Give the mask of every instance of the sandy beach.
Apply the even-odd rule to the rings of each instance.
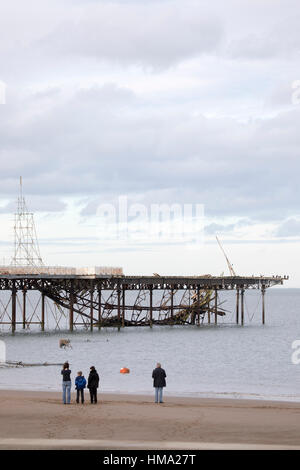
[[[225,449],[277,449],[300,448],[300,403],[246,400],[165,397],[165,404],[154,404],[152,396],[100,394],[98,405],[91,405],[88,400],[84,405],[74,403],[74,395],[70,405],[62,405],[61,394],[56,392],[39,392],[11,391],[1,390],[0,395],[0,449]]]

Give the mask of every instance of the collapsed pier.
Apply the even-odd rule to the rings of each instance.
[[[283,284],[287,276],[258,277],[230,276],[215,277],[210,275],[200,276],[157,276],[93,275],[9,274],[0,274],[0,326],[6,325],[13,334],[18,329],[29,329],[31,325],[37,325],[45,332],[48,315],[53,315],[55,322],[55,329],[61,329],[62,323],[67,320],[69,332],[82,327],[91,331],[105,327],[115,327],[119,329],[130,326],[185,325],[218,324],[218,318],[227,315],[219,300],[219,292],[224,291],[235,291],[236,298],[235,315],[236,324],[244,325],[245,320],[244,299],[245,290],[256,289],[261,291],[262,299],[261,322],[265,324],[265,292],[270,287]],[[35,307],[28,311],[27,298],[32,291],[38,293]],[[46,301],[51,301],[53,308],[46,311]],[[1,297],[5,292],[5,303]]]

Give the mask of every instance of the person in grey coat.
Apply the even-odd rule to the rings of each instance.
[[[164,369],[162,368],[160,363],[157,363],[156,368],[153,370],[152,375],[153,381],[153,385],[155,389],[155,403],[163,403],[163,389],[166,385],[166,373]]]

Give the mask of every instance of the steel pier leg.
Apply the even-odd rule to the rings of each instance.
[[[262,293],[262,323],[264,326],[265,322],[265,286],[263,286],[261,291]]]
[[[71,285],[70,295],[70,299],[69,316],[69,329],[72,333],[73,330],[74,320],[74,292],[73,285]]]
[[[122,289],[118,288],[118,331],[120,331],[121,315],[121,290]]]
[[[150,322],[150,326],[152,329],[153,313],[152,309],[153,307],[153,295],[152,286],[151,286],[149,291],[150,299],[150,313],[149,311],[150,319],[149,317]]]
[[[22,310],[23,318],[23,329],[27,328],[26,327],[26,289],[24,289],[23,292],[23,312]]]
[[[12,294],[12,316],[11,321],[12,333],[14,333],[16,329],[16,299],[17,291],[15,286],[15,282],[13,283]]]
[[[215,324],[217,324],[217,313],[218,297],[218,292],[216,288],[215,291]]]
[[[101,301],[101,297],[102,292],[101,288],[102,287],[98,288],[98,330],[101,330],[102,318]]]
[[[41,316],[41,331],[44,331],[45,329],[45,295],[42,291],[42,295],[41,293],[42,297],[41,298],[42,303]]]
[[[93,297],[94,291],[95,290],[91,289],[90,294],[90,331],[93,331]]]
[[[123,329],[125,325],[125,294],[126,290],[124,286],[123,285],[122,300],[122,325]]]
[[[245,292],[243,288],[241,291],[241,325],[244,325],[244,292]]]
[[[172,286],[171,291],[171,315],[172,325],[174,321],[174,289]]]
[[[197,326],[200,326],[200,289],[198,285],[197,290]]]
[[[239,300],[240,294],[239,289],[237,289],[236,298],[236,324],[239,324]]]

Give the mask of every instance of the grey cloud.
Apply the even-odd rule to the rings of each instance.
[[[60,94],[61,91],[59,87],[47,87],[37,92],[33,92],[31,96],[32,98],[37,100],[38,101],[46,99],[51,99],[59,94]]]
[[[107,107],[111,108],[115,107],[120,108],[123,106],[131,106],[137,104],[138,101],[136,96],[133,91],[127,88],[122,87],[118,87],[113,83],[107,83],[100,87],[95,85],[95,86],[88,88],[80,89],[76,95],[76,100],[84,104],[84,106],[88,106],[95,107],[100,106],[102,110]]]
[[[265,98],[264,105],[267,108],[276,110],[285,108],[290,107],[293,102],[293,95],[294,89],[293,91],[292,85],[295,80],[295,76],[292,76],[289,81],[288,79],[284,82],[282,82],[269,92]]]
[[[59,54],[78,57],[92,57],[102,60],[108,60],[120,63],[133,63],[148,67],[167,67],[182,60],[216,50],[219,45],[223,35],[222,27],[215,15],[208,14],[206,10],[193,3],[184,4],[176,2],[151,3],[119,4],[90,4],[88,8],[82,10],[80,20],[76,17],[72,20],[62,20],[61,24],[39,41],[40,48],[49,54]]]
[[[290,218],[286,220],[285,220],[278,228],[275,233],[276,238],[277,237],[300,237],[300,220],[295,218]]]
[[[195,202],[205,204],[205,211],[212,215],[232,215],[274,219],[292,214],[299,207],[299,189],[298,178],[300,162],[298,156],[300,141],[298,126],[300,115],[300,107],[272,118],[246,124],[230,119],[208,119],[202,116],[192,117],[188,114],[152,114],[132,92],[108,85],[102,88],[80,91],[66,102],[58,101],[41,115],[33,116],[26,120],[21,112],[22,128],[19,124],[17,110],[14,120],[10,120],[0,132],[2,150],[1,159],[2,164],[1,191],[3,195],[13,194],[17,185],[17,178],[22,173],[30,195],[93,195],[108,202],[120,194],[128,194],[142,202]],[[92,213],[97,204],[89,203],[82,214]]]
[[[98,201],[114,202],[118,194],[125,194],[142,203],[191,202],[204,203],[206,214],[245,216],[258,220],[275,220],[293,217],[299,206],[299,131],[300,105],[280,113],[289,94],[284,76],[275,77],[283,69],[289,80],[297,69],[294,60],[298,42],[297,3],[278,2],[270,8],[268,2],[254,0],[244,3],[246,14],[238,1],[229,0],[227,9],[219,9],[216,17],[216,1],[192,2],[132,2],[30,1],[22,4],[13,0],[6,5],[6,17],[0,17],[0,26],[3,38],[0,48],[1,59],[12,80],[8,88],[7,104],[0,108],[0,128],[1,194],[6,198],[12,198],[17,193],[18,177],[23,174],[27,196],[49,198],[49,205],[63,210],[61,199],[64,195],[88,196],[89,200],[82,210],[82,217],[95,213]],[[253,106],[257,106],[259,119],[228,118],[240,107],[251,117]],[[173,95],[165,86],[160,90],[151,89],[152,78],[159,80],[175,82]],[[144,80],[137,95],[123,84],[138,82],[141,75]],[[84,83],[81,89],[73,93],[67,87],[71,84],[75,89],[74,80]],[[273,117],[261,116],[259,105],[272,111]],[[108,83],[103,86],[89,86],[93,78],[102,84],[108,75]],[[272,57],[272,62],[248,61],[256,57]],[[157,76],[147,74],[146,68],[156,67]],[[17,6],[21,20],[19,29],[15,13]],[[200,57],[193,62],[177,65],[192,57]],[[109,76],[111,69],[118,83]],[[233,48],[229,56],[226,44]],[[47,202],[34,205],[37,209]],[[134,64],[143,65],[143,71]],[[287,73],[283,63],[289,67]]]
[[[214,223],[213,223],[204,227],[205,233],[208,235],[216,235],[219,233],[230,232],[235,229],[235,224],[229,224],[225,225]]]
[[[300,17],[298,5],[292,2],[286,8],[282,6],[282,18],[280,18],[280,11],[275,13],[275,20],[273,15],[270,16],[271,21],[265,23],[265,29],[253,27],[253,30],[246,29],[247,33],[231,41],[228,46],[229,55],[235,59],[244,58],[252,60],[261,60],[272,59],[279,57],[285,60],[292,57],[299,55],[300,45],[300,40],[299,23]]]
[[[30,212],[60,212],[66,210],[66,204],[58,198],[51,196],[29,196],[25,195],[26,199],[27,210]],[[16,200],[12,200],[5,205],[0,208],[0,213],[12,213],[16,212],[17,208],[17,195],[15,199]],[[15,185],[16,196],[18,191],[18,186]],[[27,191],[29,189],[27,186]]]

